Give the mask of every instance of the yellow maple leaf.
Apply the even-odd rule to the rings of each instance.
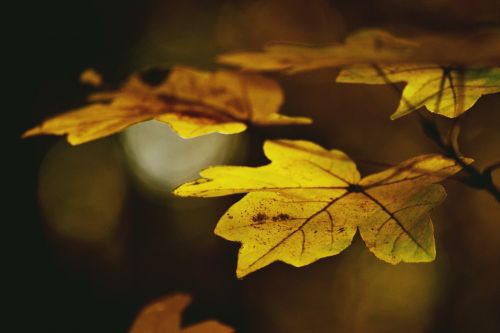
[[[500,68],[496,67],[488,68],[457,68],[428,64],[402,64],[398,65],[359,65],[349,66],[343,69],[337,78],[337,82],[346,83],[389,84],[400,82],[407,82],[403,90],[399,106],[391,118],[396,119],[424,106],[430,111],[450,118],[454,118],[471,108],[482,95],[500,92]]]
[[[233,329],[214,320],[210,320],[181,329],[181,312],[188,306],[191,301],[191,296],[184,294],[176,294],[161,299],[146,306],[141,312],[135,320],[129,333],[217,333],[230,333],[235,331]]]
[[[24,133],[23,137],[44,134],[67,135],[70,143],[76,145],[110,135],[138,122],[154,119],[169,124],[182,138],[190,138],[216,132],[226,134],[232,134],[244,131],[247,123],[262,125],[308,124],[312,121],[308,118],[296,117],[287,117],[278,113],[283,101],[283,92],[277,82],[258,75],[244,74],[232,71],[207,72],[184,67],[175,67],[164,81],[154,86],[149,85],[141,79],[139,75],[133,75],[118,91],[94,94],[90,99],[93,103],[82,108],[48,119],[38,126]]]
[[[223,54],[218,57],[219,62],[248,70],[263,71],[281,71],[289,74],[330,67],[343,68],[336,81],[344,83],[389,84],[400,82],[407,82],[399,107],[392,117],[394,119],[400,117],[425,105],[429,111],[452,118],[457,117],[471,107],[482,95],[500,92],[500,68],[496,67],[500,62],[500,31],[488,31],[458,38],[447,36],[423,36],[409,40],[400,38],[382,30],[370,29],[356,32],[349,36],[343,44],[338,43],[319,47],[278,43],[267,46],[262,52],[238,52]]]
[[[242,277],[275,261],[281,261],[299,267],[309,264],[321,258],[337,254],[350,245],[358,228],[368,248],[379,258],[393,264],[401,262],[428,262],[435,258],[433,229],[428,212],[445,198],[445,189],[435,183],[461,170],[460,166],[455,161],[440,155],[424,155],[412,158],[394,167],[361,179],[354,163],[343,152],[336,150],[327,150],[309,141],[276,140],[264,143],[264,154],[271,160],[270,164],[259,167],[219,166],[202,170],[200,179],[180,186],[173,192],[180,196],[209,197],[248,192],[245,197],[231,207],[218,222],[215,233],[223,238],[241,243],[236,274]]]

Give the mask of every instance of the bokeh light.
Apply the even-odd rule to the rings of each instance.
[[[120,214],[127,190],[126,175],[123,167],[117,154],[115,146],[108,140],[101,140],[81,146],[71,147],[62,139],[47,154],[40,169],[40,173],[38,193],[41,207],[49,228],[61,237],[90,242],[104,242],[111,238],[120,220]]]
[[[282,84],[286,98],[281,112],[288,115],[306,115],[314,119],[312,126],[253,128],[241,135],[212,135],[190,140],[181,139],[165,125],[154,121],[133,126],[123,134],[72,148],[62,141],[50,148],[53,137],[20,141],[25,149],[17,152],[24,162],[13,162],[21,171],[14,177],[23,196],[15,223],[21,230],[12,249],[19,254],[16,267],[9,269],[20,283],[14,287],[20,306],[11,306],[23,319],[15,323],[33,325],[34,331],[127,332],[138,309],[163,294],[184,290],[195,297],[182,322],[193,323],[212,317],[234,326],[238,332],[366,332],[371,333],[408,332],[500,332],[500,206],[488,192],[476,190],[453,180],[443,182],[448,195],[444,203],[432,211],[438,253],[435,263],[390,265],[376,259],[359,237],[342,253],[299,268],[277,262],[240,280],[234,277],[239,244],[222,239],[212,234],[217,221],[239,196],[204,199],[171,197],[171,190],[183,182],[197,178],[199,170],[214,164],[265,165],[261,142],[271,138],[308,139],[330,148],[341,149],[354,159],[363,175],[383,170],[376,162],[395,163],[419,154],[440,152],[421,130],[416,113],[392,122],[388,117],[397,108],[400,95],[389,85],[335,84],[336,69],[292,75],[270,75]],[[435,32],[463,33],[500,24],[499,0],[458,1],[446,0],[433,1],[387,0],[374,1],[284,0],[203,1],[199,0],[93,1],[77,2],[41,2],[35,10],[23,11],[23,23],[14,30],[26,29],[26,35],[18,38],[16,57],[38,55],[13,67],[19,72],[16,102],[24,120],[18,124],[16,135],[41,120],[79,105],[86,93],[76,80],[83,69],[93,67],[102,72],[107,84],[116,85],[133,72],[154,66],[190,65],[197,68],[216,69],[215,57],[222,52],[260,49],[268,42],[279,41],[318,44],[340,41],[359,28],[379,27],[404,37]],[[497,162],[500,143],[500,94],[483,96],[465,116],[459,144],[464,155],[475,159],[478,170]],[[496,185],[500,180],[500,171],[493,174]],[[33,199],[38,185],[38,203]],[[445,125],[446,119],[438,119],[438,124]],[[46,156],[39,170],[41,156]]]
[[[154,120],[132,126],[123,133],[122,140],[123,146],[132,171],[143,188],[152,193],[163,197],[171,192],[173,188],[187,181],[197,178],[200,170],[209,166],[227,163],[236,153],[240,153],[245,150],[242,135],[229,135],[213,134],[187,140],[181,138],[165,124]]]

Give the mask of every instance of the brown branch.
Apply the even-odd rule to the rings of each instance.
[[[457,179],[466,185],[473,188],[487,190],[500,203],[500,191],[493,182],[491,174],[493,170],[500,167],[500,162],[484,169],[482,172],[471,165],[464,162],[463,157],[460,152],[458,139],[461,127],[461,123],[463,116],[456,118],[450,128],[447,140],[444,140],[438,127],[434,120],[430,120],[419,112],[420,120],[424,134],[436,144],[443,152],[447,156],[454,159],[463,169],[466,175],[466,176]]]
[[[455,160],[463,169],[467,176],[455,178],[470,187],[486,190],[500,203],[500,191],[493,182],[492,177],[492,171],[500,167],[496,164],[486,168],[482,172],[469,164],[465,163],[460,152],[458,140],[461,128],[461,123],[464,114],[455,119],[449,130],[447,140],[444,139],[438,126],[435,121],[434,117],[427,113],[425,114],[418,112],[418,108],[409,101],[403,97],[403,90],[395,83],[389,79],[381,67],[376,64],[372,64],[372,66],[378,74],[384,81],[388,85],[396,92],[407,106],[412,110],[417,112],[423,132],[429,138],[440,148],[445,155]],[[451,74],[447,68],[443,68],[442,81],[443,83],[447,76],[451,81]],[[458,108],[463,108],[463,95],[458,102]],[[459,80],[463,82],[463,70],[459,70]],[[439,96],[437,106],[439,106],[440,98]],[[453,86],[452,81],[449,85]],[[439,94],[443,93],[440,90]]]

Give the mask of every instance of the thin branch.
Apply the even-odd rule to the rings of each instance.
[[[480,189],[484,189],[494,196],[497,201],[500,202],[500,191],[493,182],[491,175],[492,170],[496,168],[495,164],[491,170],[487,168],[482,172],[464,161],[463,157],[460,152],[458,139],[461,127],[461,122],[464,117],[457,117],[452,125],[451,124],[447,141],[444,141],[440,133],[440,131],[436,123],[432,121],[428,121],[425,117],[419,117],[425,134],[438,146],[442,149],[444,154],[449,157],[452,158],[460,165],[467,176],[460,179],[461,182],[470,187]]]
[[[463,156],[460,151],[459,144],[458,139],[459,141],[459,137],[461,130],[461,123],[463,118],[465,114],[462,114],[462,115],[454,119],[452,124],[448,132],[448,144],[453,151],[456,156],[460,156],[461,157]]]
[[[487,167],[483,170],[483,174],[484,173],[486,172],[491,174],[495,170],[500,168],[500,161],[497,162]]]
[[[461,128],[461,123],[463,116],[456,118],[449,130],[447,140],[444,139],[438,126],[432,116],[427,113],[425,115],[417,110],[419,109],[403,96],[403,90],[396,84],[390,80],[380,66],[372,64],[373,67],[384,81],[398,93],[405,104],[412,110],[417,112],[423,132],[429,138],[442,150],[445,155],[455,160],[463,169],[467,176],[459,178],[455,178],[468,186],[479,189],[484,189],[494,196],[497,201],[500,202],[500,191],[493,182],[491,174],[493,170],[500,167],[496,164],[487,168],[482,172],[464,161],[460,151],[458,140]],[[442,82],[447,76],[450,81],[450,86],[453,86],[452,79],[452,73],[448,73],[444,69]],[[456,107],[463,108],[463,100],[464,96],[460,96]],[[459,72],[459,81],[463,81],[463,70]]]

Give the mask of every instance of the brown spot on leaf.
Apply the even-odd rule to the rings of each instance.
[[[192,182],[192,185],[197,185],[202,184],[213,181],[211,179],[201,178],[200,178]]]
[[[258,213],[252,217],[252,221],[256,223],[262,223],[267,219],[267,215],[263,213]]]
[[[291,218],[290,217],[288,214],[284,214],[282,213],[277,215],[272,218],[273,221],[285,221]]]

